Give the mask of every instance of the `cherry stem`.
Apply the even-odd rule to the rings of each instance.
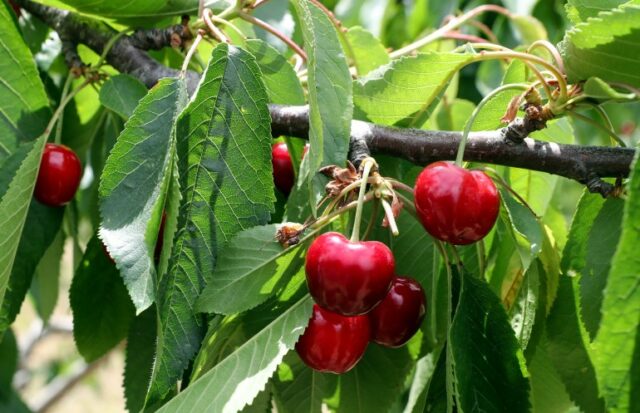
[[[516,198],[531,212],[534,217],[539,218],[535,212],[527,202],[527,201],[518,194],[500,175],[495,169],[489,167],[483,166],[485,167],[473,168],[480,170],[491,173],[496,181],[497,180],[499,184],[503,187]]]
[[[313,229],[321,228],[325,226],[331,222],[336,218],[342,214],[347,211],[358,207],[358,205],[362,205],[358,201],[354,201],[332,212],[327,215],[321,217],[316,221],[308,226]],[[368,202],[374,198],[374,195],[370,193],[366,195],[362,201],[362,203]]]
[[[212,13],[209,16],[213,23],[214,22],[225,25],[234,30],[242,39],[246,39],[246,35],[234,24],[227,20],[219,17]]]
[[[546,40],[537,40],[531,44],[528,48],[526,52],[529,53],[536,48],[542,48],[547,50],[550,54],[554,60],[558,68],[562,73],[566,73],[563,60],[557,48],[553,44]]]
[[[265,22],[253,16],[242,11],[238,11],[238,16],[244,20],[258,27],[259,27],[272,34],[284,42],[288,46],[306,62],[308,59],[307,55],[301,47],[294,42],[288,37],[284,34],[272,26]]]
[[[402,182],[389,178],[385,178],[392,186],[394,188],[403,190],[412,194],[413,194],[414,190],[413,188],[407,185]]]
[[[66,98],[70,90],[73,80],[74,76],[69,72],[64,84],[60,101],[62,103]],[[63,122],[64,118],[63,114],[61,114],[56,126],[56,135],[54,141],[57,145],[61,143]]]
[[[410,53],[421,48],[426,45],[441,38],[445,34],[455,30],[474,17],[488,11],[493,11],[511,18],[511,13],[506,9],[502,7],[494,5],[483,5],[473,9],[458,17],[451,19],[448,23],[421,39],[389,54],[392,59],[393,59]]]
[[[367,189],[368,178],[371,170],[375,163],[375,159],[374,161],[373,158],[367,158],[362,161],[363,169],[359,194],[358,196],[357,205],[353,229],[351,237],[351,242],[358,242],[363,206],[363,202]]]
[[[198,31],[198,33],[186,55],[184,60],[182,66],[180,73],[180,77],[183,78],[185,77],[188,69],[189,64],[199,44],[204,37],[201,31]],[[206,15],[206,10],[204,14]]]
[[[221,42],[224,42],[230,44],[231,42],[230,38],[221,30],[214,24],[211,18],[213,12],[208,8],[203,11],[203,19],[207,27],[213,36],[215,38]]]
[[[384,209],[387,220],[389,224],[389,227],[391,231],[394,236],[398,236],[399,235],[399,231],[395,219],[392,208],[388,201],[383,198],[381,198],[381,202]]]
[[[368,239],[373,229],[375,223],[377,219],[378,211],[379,207],[379,203],[375,202],[374,202],[372,206],[372,210],[369,223],[362,238],[364,240]]]
[[[66,105],[85,87],[91,83],[91,79],[85,79],[81,85],[80,85],[72,91],[61,101],[49,122],[43,133],[44,135],[49,136],[53,128],[60,117],[64,112]]]
[[[606,133],[611,139],[617,143],[622,147],[626,147],[625,142],[612,130],[612,126],[608,117],[606,113],[602,113],[602,108],[595,106],[590,106],[597,111],[603,119],[607,122],[609,127],[607,127],[592,119],[587,116],[578,113],[574,111],[568,111],[569,115],[585,122]],[[600,109],[599,112],[596,108]]]
[[[465,126],[461,140],[459,145],[455,162],[458,166],[462,167],[464,156],[464,152],[469,133],[477,116],[478,116],[482,108],[496,95],[506,90],[514,89],[525,90],[529,89],[530,85],[522,83],[512,84],[504,85],[494,90],[482,99],[482,100],[475,108]]]

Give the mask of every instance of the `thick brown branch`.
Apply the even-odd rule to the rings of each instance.
[[[504,130],[470,133],[465,152],[465,160],[469,161],[503,165],[550,173],[576,180],[588,186],[591,191],[600,193],[606,197],[614,187],[599,178],[609,177],[627,177],[635,153],[634,149],[559,144],[551,142],[537,141],[527,137],[521,144],[515,144],[505,138]],[[458,132],[405,129],[382,126],[360,121],[353,121],[351,131],[352,149],[354,141],[363,141],[372,153],[380,153],[400,157],[420,165],[425,165],[438,160],[454,160],[462,134]],[[304,107],[291,107],[271,105],[272,129],[274,136],[285,135],[307,138],[308,134],[308,109]]]
[[[592,191],[607,196],[614,187],[600,178],[619,178],[628,176],[630,166],[635,154],[635,149],[571,145],[567,145],[538,141],[525,137],[532,130],[540,129],[537,125],[531,125],[516,119],[510,126],[502,130],[471,133],[465,152],[465,160],[516,167],[545,172],[573,179],[586,185]],[[392,128],[359,121],[353,121],[351,135],[351,159],[356,162],[370,152],[395,156],[423,165],[439,160],[454,160],[461,136],[460,132],[432,131]],[[25,0],[17,0],[21,6],[44,21],[58,32],[62,39],[84,44],[100,54],[115,32],[104,23]],[[141,47],[149,41],[140,42],[139,35],[124,36],[117,41],[107,56],[107,61],[119,71],[133,75],[150,87],[163,77],[178,76],[178,71],[165,66],[150,57]],[[274,136],[287,135],[305,138],[309,135],[308,109],[304,107],[290,107],[271,105],[272,131]],[[194,92],[199,80],[199,74],[189,71],[187,78],[190,92]],[[158,32],[164,35],[182,30],[178,25]]]

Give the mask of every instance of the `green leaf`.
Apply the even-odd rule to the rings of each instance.
[[[99,235],[120,271],[138,313],[147,308],[155,300],[156,272],[154,262],[154,255],[164,204],[164,199],[170,175],[171,161],[175,151],[174,125],[178,115],[186,103],[186,88],[184,80],[166,78],[161,80],[140,102],[114,146],[104,167],[100,188],[100,207],[102,222]]]
[[[399,398],[407,376],[414,365],[406,347],[395,349],[387,349],[371,342],[365,355],[352,370],[340,376],[339,397],[335,402],[335,408],[337,413],[365,413],[377,411],[382,412],[388,411],[394,402]]]
[[[640,64],[640,4],[632,0],[611,11],[600,12],[597,16],[577,25],[566,34],[561,46],[562,52],[569,81],[573,83],[593,77],[598,77],[607,82],[614,82],[625,83],[636,87],[640,86],[640,78],[637,74],[637,68]]]
[[[526,348],[532,333],[539,301],[541,270],[539,265],[534,262],[518,282],[522,284],[518,286],[516,295],[507,311],[509,316],[511,325],[522,348]]]
[[[42,320],[47,323],[54,309],[58,299],[59,291],[60,268],[64,246],[65,237],[63,232],[59,231],[57,235],[43,256],[36,268],[31,287],[31,294],[34,299],[37,312]]]
[[[640,257],[637,252],[637,241],[640,237],[640,163],[635,158],[628,189],[628,194],[622,222],[622,231],[617,249],[613,259],[604,294],[600,327],[594,343],[596,358],[595,362],[601,390],[609,410],[613,412],[625,412],[630,411],[631,382],[630,377],[632,367],[640,353],[634,351],[637,332],[640,325],[640,279],[637,272],[640,267]]]
[[[127,410],[130,412],[140,412],[144,406],[146,394],[151,376],[152,367],[154,361],[157,326],[157,316],[156,307],[153,305],[133,319],[127,338],[123,384]]]
[[[158,411],[176,413],[200,411],[223,411],[236,412],[252,401],[264,387],[287,352],[292,349],[308,323],[312,308],[312,299],[306,296],[278,317],[265,328],[224,359],[165,405]]]
[[[357,107],[367,119],[375,123],[390,125],[407,118],[414,124],[418,125],[421,119],[425,121],[425,115],[433,110],[432,106],[454,75],[466,64],[472,60],[472,56],[464,54],[431,52],[409,57],[402,57],[370,73],[354,82],[354,102]]]
[[[175,16],[196,14],[198,10],[198,0],[100,0],[88,2],[85,0],[41,0],[42,3],[56,7],[61,7],[81,12],[87,14],[92,14],[107,18],[156,18],[166,16]],[[204,0],[205,7],[214,7],[214,9],[222,9],[229,5],[229,2],[224,1]]]
[[[31,411],[28,407],[20,397],[13,389],[10,393],[6,399],[0,398],[0,411],[6,412],[17,413],[31,413]]]
[[[6,192],[0,201],[0,231],[3,235],[0,239],[0,301],[4,301],[5,292],[7,287],[21,236],[25,223],[39,167],[41,155],[46,140],[44,135],[34,141],[31,149],[17,171]]]
[[[592,17],[596,17],[600,12],[611,10],[628,1],[629,0],[569,0],[566,6],[568,15],[575,24],[586,20]]]
[[[6,400],[12,391],[12,381],[18,365],[19,357],[18,348],[15,335],[10,328],[1,340],[0,338],[0,400]]]
[[[529,385],[520,362],[520,349],[501,302],[493,293],[486,283],[463,272],[461,276],[461,288],[459,300],[449,335],[454,374],[457,405],[461,411],[495,411],[528,412],[530,407],[529,400]]]
[[[323,165],[345,165],[349,147],[353,104],[351,75],[334,25],[322,11],[310,1],[294,0],[293,4],[300,20],[305,50],[308,56],[308,64],[309,136],[310,148],[302,164],[298,187],[308,186],[310,195],[309,202],[315,214],[316,203],[324,194],[325,179],[315,174]]]
[[[124,74],[119,74],[110,78],[100,87],[99,99],[101,104],[119,115],[124,119],[131,117],[139,102],[147,93],[148,91],[145,85],[134,77]]]
[[[2,27],[2,38],[0,42],[0,114],[0,170],[1,182],[8,184],[30,147],[22,151],[22,156],[14,164],[15,168],[7,168],[5,163],[9,157],[17,151],[20,146],[34,140],[42,134],[50,117],[49,102],[35,65],[33,57],[23,39],[21,34],[13,20],[13,12],[7,2],[1,2],[0,7],[0,27]],[[8,187],[0,184],[0,199],[4,194]]]
[[[571,277],[581,272],[585,265],[587,250],[587,241],[591,227],[604,202],[600,196],[589,193],[585,191],[577,207],[566,246],[563,251],[561,266],[564,275],[560,277],[557,297],[546,320],[547,335],[548,339],[547,350],[549,356],[564,384],[571,399],[586,413],[595,413],[604,412],[604,400],[598,396],[598,386],[588,347],[588,337],[579,318],[579,308],[575,291],[578,287],[576,277]]]
[[[273,377],[274,400],[279,413],[321,413],[328,400],[336,391],[339,381],[339,376],[327,373],[322,373],[314,370],[305,365],[299,357],[296,352],[291,351],[285,357],[283,361],[278,367],[277,374]]]
[[[262,78],[269,98],[269,102],[277,104],[300,105],[304,104],[305,100],[304,92],[300,83],[299,79],[290,63],[273,47],[264,41],[257,39],[251,39],[246,41],[246,48],[256,59],[256,61],[262,73]]]
[[[438,129],[444,130],[455,131],[463,130],[472,113],[476,107],[474,103],[467,100],[455,98],[452,102],[445,98],[441,102],[440,108],[436,115]]]
[[[583,94],[588,97],[600,101],[627,101],[635,99],[635,93],[622,93],[617,91],[601,79],[597,77],[592,77],[587,80],[583,86]]]
[[[558,373],[550,359],[548,352],[547,338],[543,336],[537,345],[531,361],[528,363],[530,375],[531,391],[532,411],[541,413],[548,412],[567,412],[574,406],[570,399]]]
[[[509,222],[514,232],[518,246],[518,250],[522,263],[523,270],[526,271],[532,260],[541,252],[543,243],[543,235],[541,225],[532,212],[523,205],[515,200],[511,195],[503,191],[500,195],[507,214]]]
[[[355,56],[354,61],[359,76],[363,76],[375,69],[383,65],[387,64],[390,60],[389,56],[386,50],[379,40],[370,32],[359,26],[348,28],[346,35],[352,51]]]
[[[152,380],[147,402],[157,401],[163,397],[180,377],[199,347],[204,334],[204,326],[199,315],[194,313],[194,305],[205,281],[214,270],[215,260],[222,247],[239,231],[268,222],[274,199],[271,166],[271,148],[270,119],[267,104],[267,97],[255,59],[247,52],[226,44],[220,44],[215,48],[198,90],[178,121],[178,166],[182,198],[173,248],[167,275],[161,280],[158,301],[160,329]]]
[[[512,25],[516,28],[519,34],[520,42],[524,45],[532,44],[534,42],[538,40],[547,40],[547,33],[543,24],[537,19],[531,15],[519,14],[513,14],[509,20]]]
[[[12,324],[19,312],[27,292],[32,282],[32,278],[38,264],[59,231],[62,223],[64,208],[51,208],[32,199],[29,209],[11,273],[4,300],[0,309],[0,335]]]
[[[104,251],[100,240],[94,236],[89,242],[83,258],[74,276],[70,290],[70,303],[73,314],[74,328],[74,338],[80,354],[88,361],[93,361],[103,355],[126,337],[130,325],[134,317],[135,311],[122,280],[116,268]]]
[[[276,231],[279,225],[273,224],[265,226],[259,226],[240,232],[230,242],[217,264],[213,274],[209,277],[209,281],[198,300],[196,307],[199,311],[222,314],[230,314],[248,310],[263,302],[278,290],[303,266],[304,262],[301,256],[300,244],[285,250],[275,238]]]
[[[581,317],[592,340],[596,337],[601,317],[601,310],[604,292],[613,257],[620,238],[623,210],[625,204],[622,199],[610,198],[604,204],[593,222],[587,243],[586,262],[580,278],[580,289]]]

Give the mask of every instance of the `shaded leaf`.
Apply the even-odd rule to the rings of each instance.
[[[433,109],[433,105],[458,70],[471,61],[472,56],[464,54],[429,52],[415,56],[399,58],[355,81],[353,92],[355,105],[367,119],[375,123],[390,125],[407,118],[414,124],[418,125],[426,120],[427,116]]]
[[[167,273],[160,282],[158,302],[159,320],[159,335],[151,385],[146,403],[152,403],[162,399],[180,377],[199,347],[204,334],[204,325],[199,315],[195,314],[194,305],[206,279],[213,272],[216,256],[223,246],[239,231],[268,222],[274,199],[271,166],[271,145],[270,122],[266,94],[255,59],[247,52],[226,44],[220,44],[215,48],[198,90],[178,121],[178,167],[182,197],[174,243]]]
[[[622,224],[622,231],[617,249],[613,259],[608,277],[601,310],[602,316],[600,327],[594,343],[596,357],[595,361],[601,392],[605,399],[607,407],[611,412],[626,412],[630,409],[631,383],[630,376],[633,365],[638,363],[634,359],[640,355],[634,351],[637,331],[640,326],[640,279],[637,272],[640,267],[640,257],[637,252],[637,241],[640,237],[640,165],[636,158],[632,170]]]
[[[640,86],[640,79],[637,75],[637,68],[640,64],[640,4],[630,1],[611,11],[600,12],[597,16],[577,25],[566,34],[560,48],[563,56],[568,77],[571,82],[575,82],[597,76],[606,82],[614,82],[625,83],[636,87]]]
[[[305,100],[304,92],[297,75],[291,65],[274,47],[263,41],[258,39],[250,39],[246,41],[246,48],[256,59],[256,61],[262,73],[262,78],[269,98],[269,102],[277,104],[300,105],[304,104]]]
[[[8,400],[12,391],[12,381],[18,365],[19,357],[18,348],[15,335],[12,330],[8,330],[6,334],[0,340],[0,400]]]
[[[493,293],[486,283],[463,272],[461,276],[461,289],[458,305],[452,323],[449,337],[451,348],[457,405],[463,411],[495,411],[528,412],[530,407],[529,400],[529,384],[520,364],[519,347],[501,302]]]
[[[322,166],[331,165],[344,166],[348,155],[353,105],[351,75],[334,25],[322,11],[310,1],[294,0],[293,4],[300,20],[305,50],[308,56],[308,64],[309,136],[310,148],[302,163],[297,188],[306,186],[309,190],[301,196],[307,197],[312,211],[315,213],[316,204],[324,193],[325,178],[316,173]]]
[[[254,399],[264,387],[285,355],[295,344],[307,325],[312,310],[312,299],[306,296],[283,313],[260,332],[252,337],[232,353],[162,407],[159,411],[177,413],[199,411],[237,412]]]
[[[74,338],[80,354],[88,361],[93,361],[103,355],[125,338],[135,314],[135,310],[120,276],[115,266],[104,251],[99,239],[94,236],[90,241],[73,279],[69,296],[74,322]]]
[[[622,199],[611,198],[606,200],[593,222],[587,242],[586,257],[586,262],[580,278],[580,306],[582,319],[592,341],[596,336],[601,318],[601,308],[608,276],[614,254],[620,238],[623,210],[625,204]]]
[[[4,300],[0,309],[0,334],[12,324],[19,312],[27,292],[32,282],[32,278],[38,264],[59,231],[62,223],[64,208],[51,208],[32,199],[29,209],[11,273]]]
[[[359,26],[348,28],[346,35],[352,51],[355,56],[354,61],[359,76],[363,76],[367,74],[371,71],[383,65],[388,63],[390,59],[386,50],[379,40],[370,32]]]
[[[197,302],[198,311],[222,314],[230,314],[248,310],[263,302],[285,283],[303,266],[304,262],[300,255],[300,244],[285,250],[275,238],[276,231],[279,225],[273,224],[265,226],[259,226],[241,232],[231,240],[217,264],[215,269]]]
[[[110,77],[100,88],[99,99],[102,105],[115,112],[123,118],[128,119],[134,112],[140,100],[146,95],[148,91],[145,85],[134,77],[124,74],[120,74]]]
[[[100,209],[102,220],[100,237],[120,271],[138,313],[147,308],[155,300],[156,276],[154,252],[160,226],[166,190],[168,185],[172,158],[175,152],[174,124],[178,115],[186,103],[186,86],[184,80],[166,78],[161,80],[140,102],[111,151],[102,174],[100,188]]]
[[[63,254],[65,237],[63,232],[59,231],[57,235],[38,264],[31,285],[31,294],[35,302],[36,311],[46,325],[54,309],[58,299],[59,289],[60,268]]]
[[[153,305],[133,319],[128,334],[125,361],[123,384],[127,410],[130,412],[140,412],[144,406],[146,394],[149,384],[154,359],[157,328],[157,316],[156,307]]]

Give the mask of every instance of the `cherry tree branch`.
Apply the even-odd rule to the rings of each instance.
[[[614,186],[600,178],[623,178],[628,176],[631,163],[635,155],[635,149],[559,144],[534,140],[525,136],[544,126],[528,119],[517,119],[502,130],[471,133],[463,159],[470,161],[509,166],[550,173],[575,180],[587,186],[589,190],[607,196],[613,191]],[[351,159],[357,162],[369,153],[391,155],[422,165],[439,160],[454,160],[462,133],[458,132],[417,130],[387,127],[360,121],[353,121],[351,131]],[[166,35],[166,30],[181,32],[174,26],[168,29],[123,36],[116,41],[106,57],[107,62],[120,71],[136,77],[150,88],[161,78],[178,76],[179,71],[167,67],[150,57],[143,46],[148,44],[156,48],[176,40],[176,35]],[[42,20],[59,33],[60,37],[76,44],[84,44],[99,54],[116,32],[104,23],[90,18],[25,0],[17,0],[21,7]],[[307,138],[309,129],[308,108],[271,105],[270,109],[272,120],[272,131],[274,136],[284,135]],[[200,76],[196,72],[188,71],[187,76],[188,88],[191,93],[196,89]],[[149,41],[149,37],[158,41]]]
[[[636,151],[629,148],[570,145],[539,141],[529,138],[517,143],[510,138],[513,129],[521,126],[519,121],[508,127],[494,131],[473,132],[469,136],[464,157],[464,161],[487,163],[521,168],[549,173],[572,179],[586,185],[590,191],[607,196],[613,191],[613,186],[600,178],[622,178],[628,176],[630,166]],[[374,154],[384,154],[406,159],[418,165],[425,165],[440,160],[454,160],[462,136],[462,132],[417,130],[382,126],[357,120],[352,122],[351,133],[351,158],[359,159],[367,149]],[[285,135],[306,138],[309,131],[308,106],[288,106],[270,105],[273,136]]]

